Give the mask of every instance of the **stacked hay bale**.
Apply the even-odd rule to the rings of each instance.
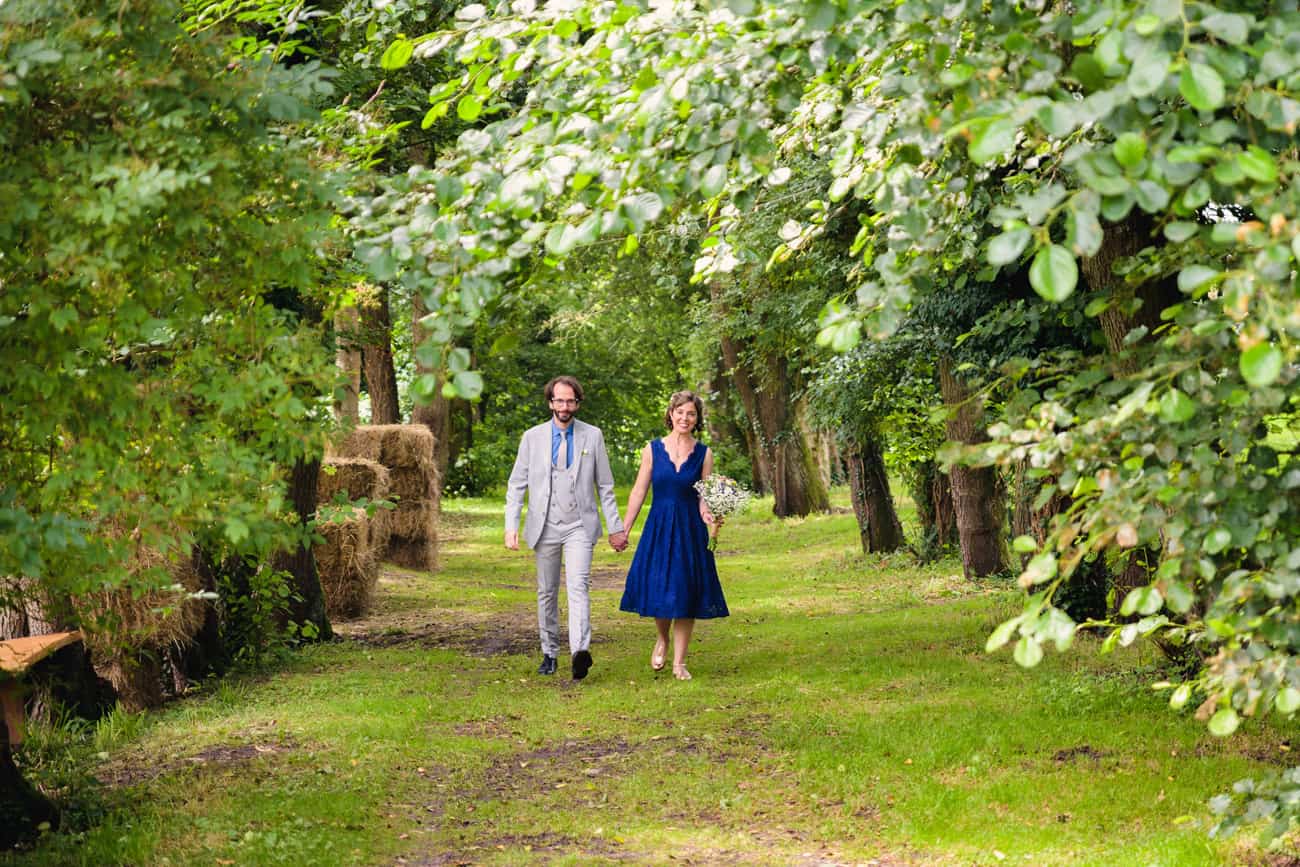
[[[383,559],[408,568],[430,570],[436,565],[440,486],[434,459],[434,436],[425,425],[377,425],[357,427],[335,451],[340,456],[375,461],[387,468],[389,476],[389,497],[396,499],[396,508],[389,512],[389,536]]]
[[[387,544],[391,512],[379,507],[368,515],[364,508],[353,508],[342,514],[324,514],[316,529],[325,540],[314,548],[317,569],[330,618],[345,619],[361,616],[370,609],[378,579],[379,561]],[[389,477],[387,469],[375,461],[361,458],[328,457],[322,463],[318,484],[318,504],[324,507],[334,503],[336,495],[342,492],[348,501],[363,499],[377,501],[388,497]]]
[[[123,707],[132,711],[159,706],[164,699],[162,659],[169,650],[191,643],[204,624],[207,602],[193,595],[205,589],[203,580],[188,551],[170,554],[140,543],[132,543],[127,568],[131,577],[125,585],[78,595],[72,600],[97,672],[111,683]],[[144,582],[145,573],[164,573],[173,581],[173,589],[150,589],[140,593],[141,584],[157,586],[155,578]]]

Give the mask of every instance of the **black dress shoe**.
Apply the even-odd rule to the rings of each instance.
[[[544,655],[542,661],[536,672],[541,675],[554,675],[557,671],[557,661],[555,657]]]
[[[574,680],[580,680],[586,677],[589,670],[593,663],[592,657],[589,651],[585,650],[580,650],[572,656],[572,676]]]

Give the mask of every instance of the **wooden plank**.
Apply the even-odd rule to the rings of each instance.
[[[15,677],[20,675],[42,659],[61,648],[79,641],[82,637],[80,631],[72,631],[20,638],[0,642],[0,673]]]

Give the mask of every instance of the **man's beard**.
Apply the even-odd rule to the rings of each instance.
[[[567,425],[572,420],[574,415],[573,411],[560,411],[558,410],[553,412],[554,419],[559,423]]]

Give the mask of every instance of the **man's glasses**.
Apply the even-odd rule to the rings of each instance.
[[[551,405],[575,407],[579,404],[579,401],[574,399],[567,399],[551,398]]]

